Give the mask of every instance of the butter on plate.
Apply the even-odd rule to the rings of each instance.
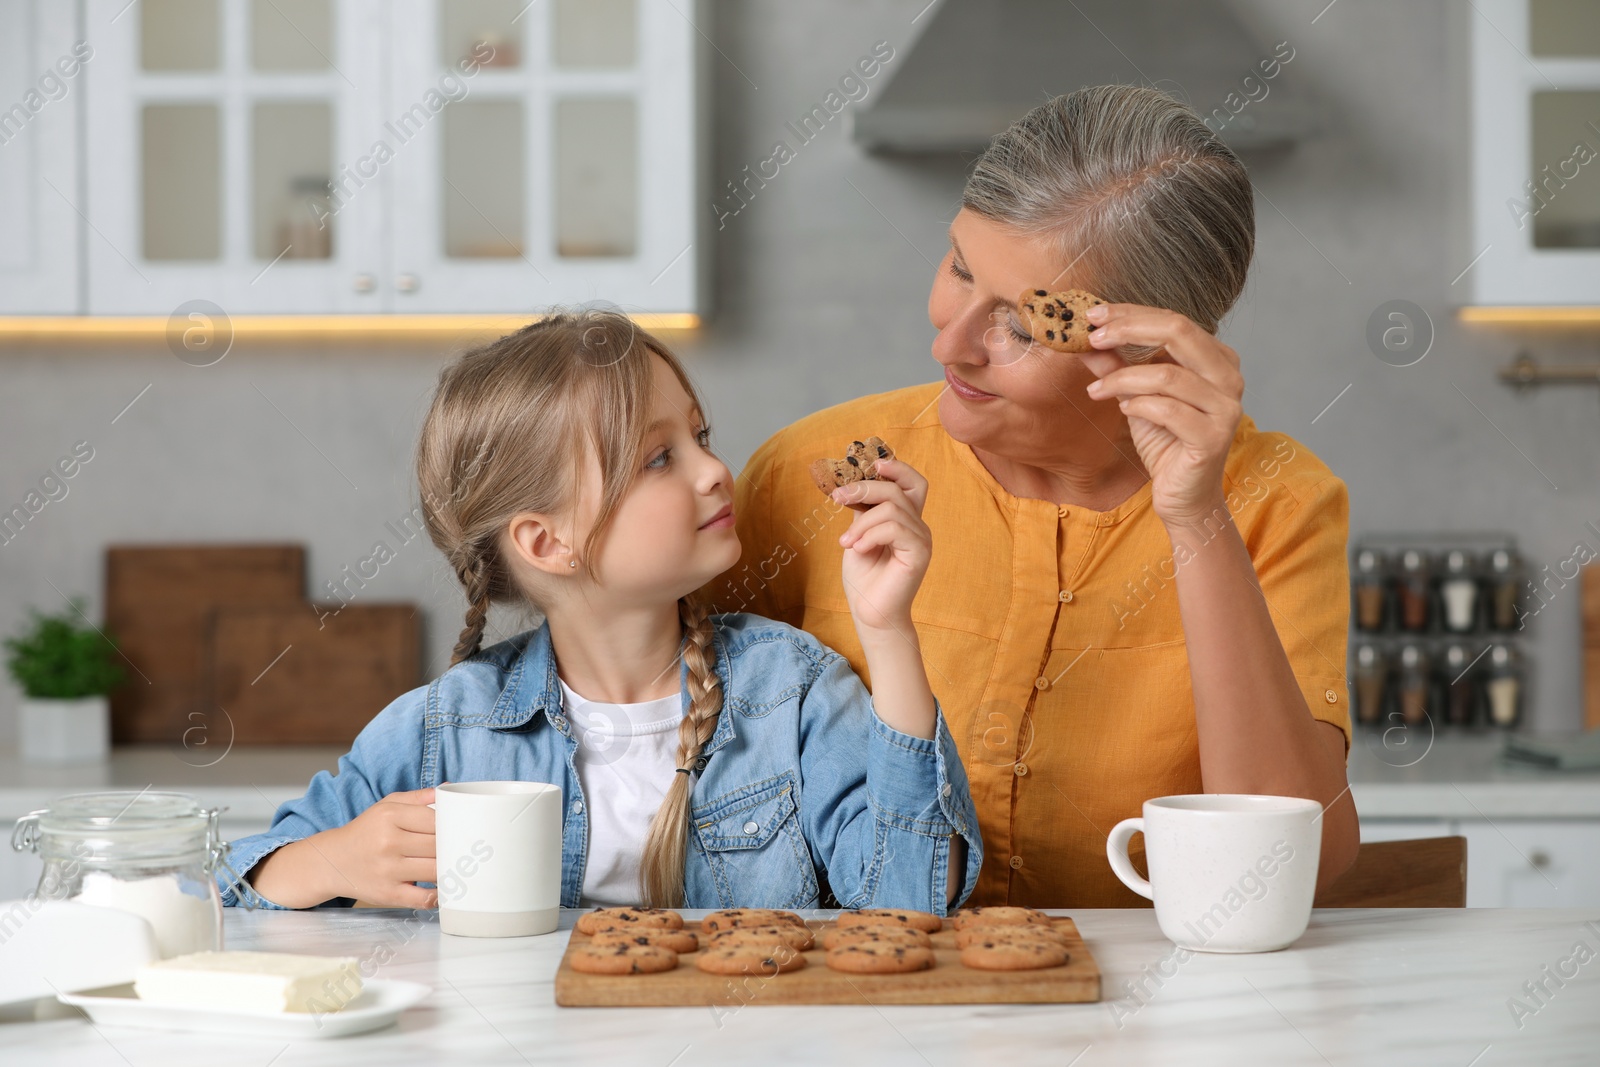
[[[204,951],[157,961],[140,968],[133,987],[140,1000],[171,1006],[261,1012],[331,1013],[342,1009],[361,994],[362,986],[356,958],[243,951]]]

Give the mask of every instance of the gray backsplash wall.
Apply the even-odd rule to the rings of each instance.
[[[1325,131],[1285,156],[1249,160],[1257,188],[1258,252],[1250,286],[1223,330],[1247,368],[1246,410],[1260,426],[1296,436],[1349,483],[1353,531],[1504,528],[1515,534],[1534,569],[1569,557],[1580,540],[1600,549],[1596,459],[1600,412],[1593,389],[1570,387],[1515,394],[1494,377],[1521,343],[1543,358],[1594,358],[1595,343],[1465,328],[1455,323],[1464,218],[1452,211],[1449,192],[1467,180],[1458,160],[1464,130],[1452,115],[1446,0],[1340,0],[1313,22],[1326,1],[1236,3],[1266,41],[1288,40],[1297,53],[1280,77],[1296,80],[1327,107]],[[0,353],[0,500],[10,507],[78,440],[92,445],[94,456],[14,541],[0,546],[0,632],[15,632],[29,604],[56,609],[63,594],[86,594],[98,620],[107,542],[285,540],[307,544],[312,595],[384,540],[397,553],[359,595],[363,600],[414,600],[425,608],[428,676],[445,667],[464,606],[453,576],[425,538],[403,546],[384,525],[412,509],[411,446],[445,352],[435,346],[240,345],[215,367],[190,368],[158,345],[10,348]],[[717,315],[697,334],[665,336],[684,354],[709,401],[719,448],[736,469],[770,431],[803,414],[853,396],[937,378],[925,301],[966,170],[963,160],[887,160],[861,155],[837,119],[716,232]],[[794,137],[786,129],[880,40],[896,49],[880,85],[914,40],[924,0],[798,5],[766,0],[726,0],[715,9],[715,184],[717,189]],[[1582,720],[1576,585],[1560,591],[1530,627],[1536,731],[1573,730]],[[1383,365],[1366,349],[1364,326],[1375,307],[1395,297],[1414,301],[1431,315],[1438,336],[1424,361],[1405,369]],[[17,691],[7,678],[0,692],[0,745],[13,737]],[[497,611],[491,633],[515,633],[522,620]]]

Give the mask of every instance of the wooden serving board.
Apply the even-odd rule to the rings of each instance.
[[[420,684],[420,619],[412,604],[299,604],[234,605],[215,608],[208,619],[206,709],[211,717],[226,712],[234,741],[241,744],[350,744],[363,727],[396,697]]]
[[[1052,924],[1066,935],[1070,960],[1062,967],[1008,972],[971,969],[961,965],[952,927],[931,935],[937,961],[931,969],[904,974],[867,976],[828,969],[821,943],[823,932],[835,925],[832,921],[808,921],[817,938],[817,948],[804,953],[808,965],[798,970],[777,975],[723,976],[701,971],[696,965],[697,953],[681,954],[677,969],[655,974],[609,976],[580,973],[569,966],[572,950],[591,939],[574,930],[555,977],[555,1003],[560,1006],[718,1006],[732,1009],[745,1005],[818,1004],[874,1004],[1074,1003],[1099,1001],[1102,976],[1071,918],[1055,917]],[[685,920],[685,928],[700,934],[700,920]]]

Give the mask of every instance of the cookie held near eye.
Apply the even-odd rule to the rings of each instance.
[[[1054,350],[1071,353],[1090,352],[1089,334],[1097,328],[1087,320],[1086,313],[1090,307],[1106,302],[1088,291],[1074,289],[1052,292],[1042,289],[1030,289],[1023,292],[1016,302],[1019,318],[1034,340]]]
[[[839,487],[863,480],[874,480],[878,478],[877,464],[879,460],[896,458],[893,449],[879,437],[870,436],[865,439],[852,442],[842,458],[819,458],[810,467],[811,476],[821,493],[830,494]]]

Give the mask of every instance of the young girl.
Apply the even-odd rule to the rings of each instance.
[[[558,313],[460,357],[443,371],[415,456],[426,526],[465,588],[469,609],[450,669],[430,684],[399,697],[363,729],[334,775],[320,771],[304,796],[279,808],[268,831],[233,843],[234,864],[268,907],[301,908],[327,903],[436,907],[433,786],[446,781],[525,780],[559,784],[564,792],[562,905],[846,907],[899,906],[942,913],[972,892],[981,862],[981,844],[967,780],[925,674],[909,609],[930,557],[929,533],[920,516],[927,482],[904,462],[882,461],[879,479],[835,491],[836,500],[863,506],[842,538],[846,594],[875,685],[870,695],[844,659],[801,630],[749,614],[709,615],[693,594],[741,557],[732,514],[733,476],[709,448],[709,428],[691,382],[666,347],[617,312]],[[538,610],[544,624],[487,648],[480,647],[491,602]],[[220,877],[226,903],[240,901]]]

